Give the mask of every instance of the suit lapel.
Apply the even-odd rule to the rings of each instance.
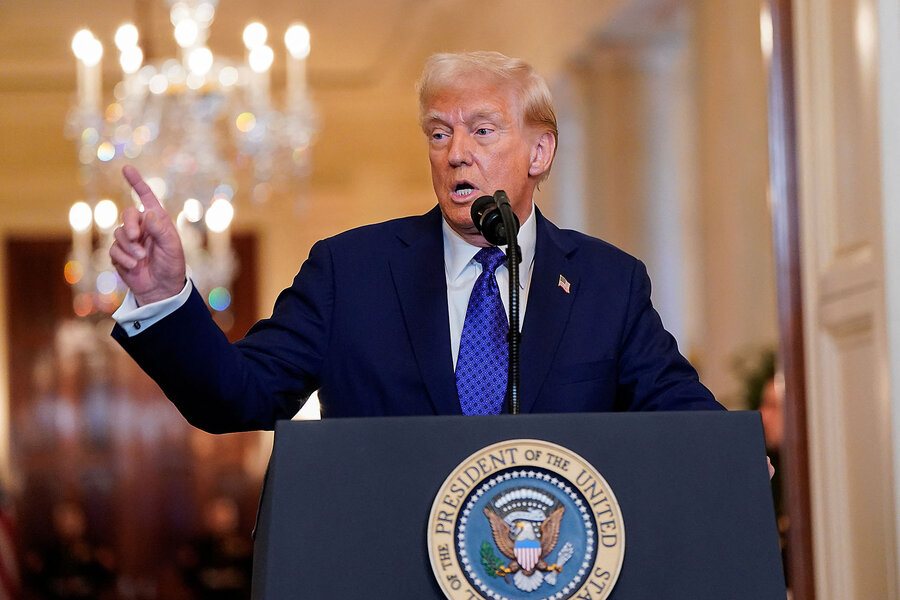
[[[531,411],[548,373],[553,359],[556,355],[562,335],[568,321],[574,299],[578,292],[579,273],[569,258],[578,248],[561,235],[559,230],[537,211],[537,234],[534,269],[530,286],[522,335],[520,381],[521,412],[526,413]],[[570,286],[568,294],[560,284],[560,276],[564,277]]]
[[[408,229],[399,232],[398,236],[405,246],[391,258],[390,265],[393,279],[407,330],[421,375],[437,414],[461,414],[452,365],[444,258],[440,211],[436,207],[421,219],[413,222]]]

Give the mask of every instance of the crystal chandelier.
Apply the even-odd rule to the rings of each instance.
[[[167,0],[178,49],[178,57],[145,62],[135,25],[123,24],[114,35],[123,77],[115,86],[113,103],[102,104],[101,60],[104,48],[88,29],[74,35],[72,48],[77,60],[77,98],[68,115],[66,133],[76,140],[84,198],[70,208],[69,219],[73,234],[73,247],[64,275],[73,288],[75,313],[80,316],[112,312],[121,301],[125,291],[107,255],[122,204],[138,200],[123,182],[120,172],[124,164],[135,164],[175,221],[181,235],[193,280],[214,310],[227,310],[237,265],[228,234],[236,196],[258,204],[265,203],[275,190],[295,185],[310,172],[310,149],[318,128],[315,109],[307,94],[305,62],[310,50],[309,32],[301,23],[291,25],[285,33],[286,59],[286,84],[282,111],[273,107],[269,80],[275,52],[266,44],[267,30],[261,23],[251,23],[243,31],[246,56],[243,62],[214,55],[206,44],[218,0]]]

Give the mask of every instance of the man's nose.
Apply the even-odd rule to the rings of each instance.
[[[471,139],[464,133],[455,133],[451,138],[449,153],[449,161],[451,165],[455,167],[463,165],[472,165],[472,158]]]

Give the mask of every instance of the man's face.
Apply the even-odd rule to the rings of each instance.
[[[489,245],[474,226],[470,214],[471,203],[480,196],[503,189],[508,195],[513,208],[522,223],[530,215],[534,190],[539,177],[529,173],[535,156],[535,146],[541,133],[524,126],[519,102],[514,91],[493,81],[474,79],[459,85],[439,90],[427,104],[423,124],[428,140],[433,185],[443,216],[453,230],[474,245],[483,246]]]

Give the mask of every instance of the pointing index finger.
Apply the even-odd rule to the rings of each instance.
[[[141,175],[137,169],[130,165],[123,166],[122,172],[125,178],[137,194],[145,210],[161,210],[165,213],[165,210],[149,186],[143,179]]]

